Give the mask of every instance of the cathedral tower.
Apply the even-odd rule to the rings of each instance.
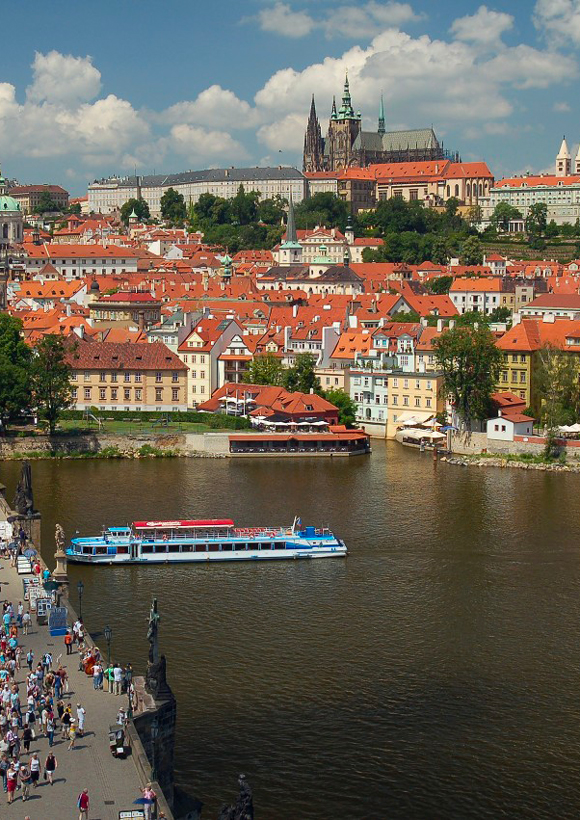
[[[320,124],[316,112],[314,97],[313,94],[304,142],[303,163],[303,172],[313,172],[322,170],[324,166],[324,142],[322,138]]]
[[[561,147],[556,159],[556,177],[562,177],[569,176],[571,172],[571,157],[565,137],[564,137],[562,141]]]
[[[378,126],[377,133],[382,136],[386,133],[385,124],[385,118],[384,103],[383,94],[381,93],[379,109]]]
[[[336,114],[334,102],[329,124],[328,133],[325,145],[326,160],[329,169],[336,170],[350,167],[354,158],[353,145],[361,129],[361,115],[353,110],[348,78],[348,74],[345,79],[341,106]]]

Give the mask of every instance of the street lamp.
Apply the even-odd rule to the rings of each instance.
[[[84,590],[84,584],[82,580],[79,580],[77,584],[78,597],[79,601],[79,618],[82,622],[83,615],[82,617],[82,598]]]
[[[107,642],[108,656],[108,662],[107,667],[109,670],[111,663],[111,654],[110,649],[112,637],[112,630],[108,625],[104,627],[104,635]]]

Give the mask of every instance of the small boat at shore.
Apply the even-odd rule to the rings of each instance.
[[[106,528],[99,536],[73,538],[66,552],[68,561],[89,564],[182,563],[197,562],[248,560],[269,560],[346,557],[347,545],[327,528],[303,527],[299,518],[295,518],[291,527],[242,528],[236,526],[233,520],[223,519],[159,521],[136,521],[131,526]]]

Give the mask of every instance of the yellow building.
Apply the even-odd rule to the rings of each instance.
[[[187,369],[177,355],[173,353],[162,343],[123,343],[80,341],[67,358],[72,369],[71,384],[74,409],[81,410],[97,407],[101,410],[144,411],[179,411],[187,409]]]
[[[404,422],[416,419],[418,424],[423,423],[445,410],[445,399],[442,393],[443,376],[438,372],[410,373],[401,372],[388,375],[387,422],[386,438],[393,438]]]

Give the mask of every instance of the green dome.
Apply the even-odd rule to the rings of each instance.
[[[0,213],[11,211],[20,211],[20,204],[12,197],[8,195],[0,195]]]

